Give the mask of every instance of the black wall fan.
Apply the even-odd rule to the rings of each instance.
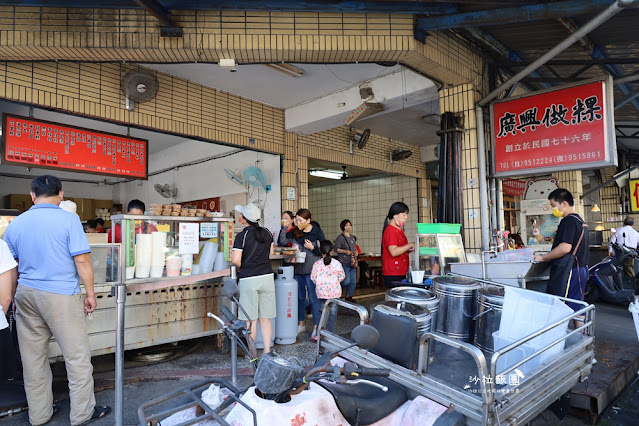
[[[368,140],[370,136],[370,131],[369,129],[365,129],[362,133],[355,133],[350,141],[350,153],[354,155],[354,145],[357,144],[358,149],[362,149],[365,147]]]
[[[390,153],[390,163],[392,164],[396,161],[400,161],[408,158],[412,155],[412,151],[410,150],[404,150],[401,146],[394,151]]]
[[[130,111],[134,109],[135,102],[141,103],[146,102],[152,99],[156,96],[158,89],[158,81],[154,74],[140,71],[136,71],[127,74],[122,81],[121,86],[123,92],[126,98],[126,109]]]

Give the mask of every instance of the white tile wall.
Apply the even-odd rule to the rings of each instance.
[[[400,176],[388,177],[356,182],[339,182],[334,185],[309,188],[309,209],[312,214],[312,219],[319,223],[328,239],[334,241],[341,232],[339,225],[343,219],[350,219],[353,224],[353,231],[363,252],[380,254],[382,228],[385,218],[392,203],[396,201],[404,201],[409,207],[409,217],[405,229],[409,242],[414,241],[418,211],[417,182],[415,178]]]

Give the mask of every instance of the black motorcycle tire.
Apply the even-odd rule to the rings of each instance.
[[[601,290],[598,285],[591,280],[587,281],[585,290],[584,295],[584,301],[589,304],[595,303],[601,296]]]

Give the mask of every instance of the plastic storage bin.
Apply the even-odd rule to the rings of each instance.
[[[441,223],[417,223],[417,230],[419,234],[459,234],[461,229],[461,224]]]
[[[494,345],[495,352],[573,313],[572,309],[567,306],[560,300],[550,295],[506,286],[500,325],[500,330],[493,333]],[[567,320],[566,322],[519,346],[499,358],[497,365],[497,372],[499,373],[553,342],[565,336],[568,324]],[[565,341],[561,341],[518,368],[524,374],[553,358],[564,349]]]

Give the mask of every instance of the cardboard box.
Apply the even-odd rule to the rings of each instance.
[[[5,197],[5,208],[12,209],[16,209],[23,212],[29,209],[33,204],[30,194],[10,194]]]
[[[110,211],[113,207],[113,201],[111,200],[101,200],[95,199],[94,202],[94,209],[102,208],[106,208]]]
[[[79,198],[75,198],[75,202],[77,207],[77,213],[81,221],[84,221],[95,218],[94,205],[94,199]]]
[[[86,235],[88,240],[90,244],[106,244],[108,241],[108,234],[104,233],[87,233]]]

